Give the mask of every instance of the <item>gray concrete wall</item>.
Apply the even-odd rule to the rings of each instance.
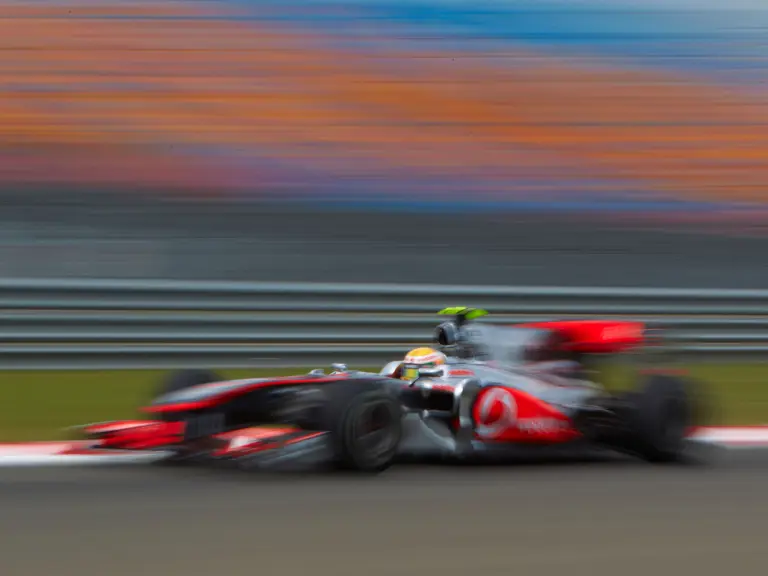
[[[670,224],[642,225],[607,219],[514,214],[486,215],[446,215],[325,212],[263,205],[161,203],[154,200],[116,197],[6,196],[0,212],[0,274],[4,276],[85,276],[150,278],[315,281],[406,282],[481,284],[754,287],[768,288],[768,237],[707,232],[707,226],[691,227]]]

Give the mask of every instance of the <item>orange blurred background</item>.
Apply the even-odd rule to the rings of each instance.
[[[648,9],[639,14],[617,8],[583,9],[529,2],[488,5],[441,2],[202,2],[181,1],[0,2],[0,188],[11,189],[26,186],[136,189],[180,196],[339,203],[372,208],[625,210],[698,212],[755,209],[768,201],[768,97],[765,91],[765,49],[756,17],[695,10],[676,12]]]

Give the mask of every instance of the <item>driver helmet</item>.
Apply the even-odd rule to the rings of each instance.
[[[406,380],[415,380],[419,375],[419,369],[423,367],[432,367],[446,365],[446,355],[430,347],[419,347],[408,352],[404,358],[401,379]]]

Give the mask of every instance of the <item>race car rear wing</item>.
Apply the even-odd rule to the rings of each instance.
[[[687,372],[674,346],[668,343],[663,330],[638,322],[615,320],[571,320],[565,321],[530,323],[523,326],[553,331],[564,339],[561,348],[575,354],[580,362],[588,372],[602,373],[602,367],[609,366],[631,368],[630,372],[614,371],[614,378],[628,378],[631,373],[638,374],[659,373],[680,376],[684,376]]]
[[[576,353],[585,354],[615,354],[630,351],[649,343],[646,324],[639,322],[616,320],[566,320],[564,321],[548,321],[518,325],[516,326],[553,331],[563,337],[563,348]]]
[[[667,356],[674,349],[667,344],[664,333],[660,328],[648,326],[645,322],[613,319],[577,319],[572,320],[548,321],[515,324],[511,327],[546,331],[558,335],[560,349],[582,356],[601,355],[623,355],[627,354],[658,357]],[[475,319],[488,315],[486,310],[468,307],[451,307],[440,310],[437,314],[454,316],[454,320],[438,326],[435,340],[442,345],[458,343],[458,328]]]
[[[533,323],[515,324],[514,327],[545,330],[559,334],[564,341],[564,348],[575,353],[584,354],[613,354],[625,352],[656,343],[659,339],[653,335],[657,332],[650,330],[644,322],[620,320],[599,320],[583,319],[579,320],[547,321]],[[453,321],[448,323],[458,328],[475,319],[488,315],[485,309],[458,306],[441,309],[438,315],[450,315],[454,317]],[[456,338],[456,334],[444,339],[451,340]],[[445,324],[440,326],[446,328]]]

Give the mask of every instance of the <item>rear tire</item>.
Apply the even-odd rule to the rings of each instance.
[[[684,460],[687,433],[694,420],[692,397],[686,380],[670,376],[657,375],[650,377],[642,388],[633,395],[634,405],[631,413],[632,447],[641,458],[654,463],[676,463]]]

